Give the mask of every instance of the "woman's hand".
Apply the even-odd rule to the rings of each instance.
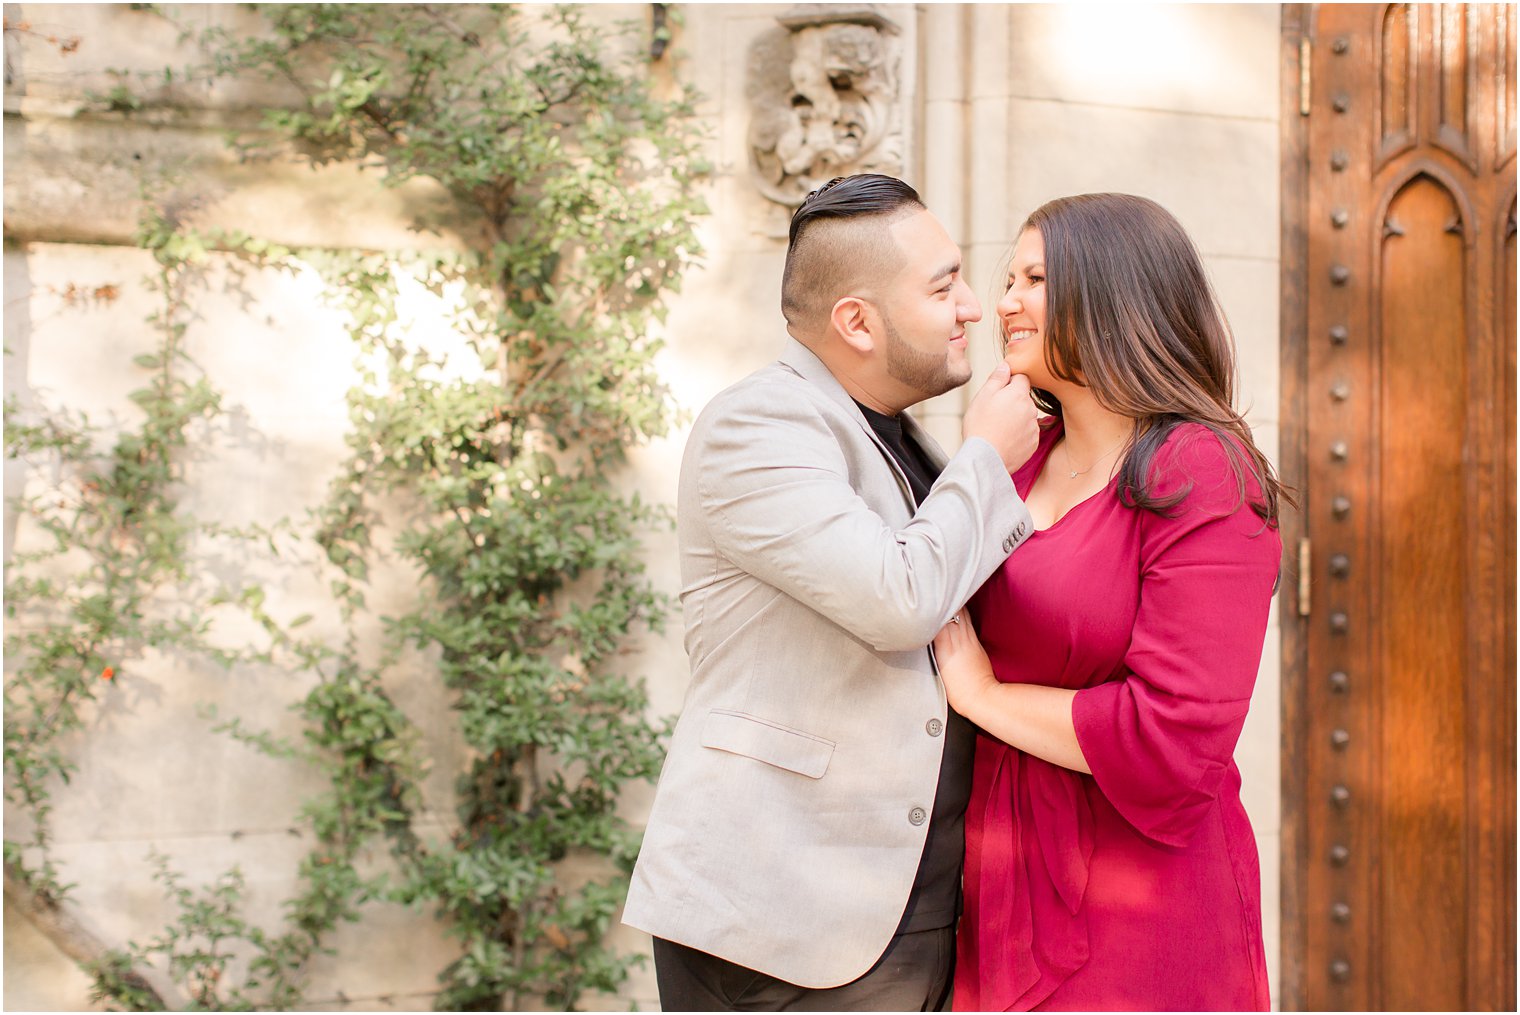
[[[1084,773],[1091,772],[1078,742],[1072,718],[1072,705],[1076,690],[1016,682],[1000,683],[964,609],[933,638],[934,651],[951,707],[989,735],[1025,752],[1065,768]]]
[[[971,714],[978,709],[977,703],[989,689],[998,686],[990,661],[974,630],[967,612],[961,609],[941,630],[934,638],[933,647],[950,704],[960,714],[976,721]]]

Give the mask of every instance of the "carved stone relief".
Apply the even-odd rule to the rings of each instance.
[[[902,136],[897,106],[900,45],[897,27],[871,5],[799,4],[777,19],[781,26],[757,36],[749,51],[747,91],[752,111],[749,139],[751,170],[758,189],[767,199],[792,208],[800,204],[808,192],[837,176],[861,172],[902,173]]]

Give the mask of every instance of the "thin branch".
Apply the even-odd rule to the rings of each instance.
[[[386,115],[372,99],[366,101],[357,108],[392,141],[399,142],[401,138],[399,133],[392,125],[392,118]]]
[[[462,43],[472,48],[480,48],[482,44],[480,37],[476,32],[466,29],[453,20],[442,13],[436,6],[429,5],[422,8],[422,12],[438,24],[446,28],[455,34]]]

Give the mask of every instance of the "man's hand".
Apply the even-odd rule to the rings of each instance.
[[[963,438],[981,437],[997,450],[1010,474],[1020,468],[1033,455],[1038,443],[1037,410],[1030,396],[1030,383],[1024,375],[1011,375],[1008,365],[1000,363],[971,401],[963,419]]]

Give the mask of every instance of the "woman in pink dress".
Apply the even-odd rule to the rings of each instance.
[[[1013,477],[1038,529],[935,640],[935,648],[952,706],[980,727],[966,828],[965,907],[960,929],[955,986],[956,1010],[1266,1010],[1269,1004],[1262,939],[1258,857],[1232,756],[1249,706],[1280,561],[1279,483],[1233,404],[1234,343],[1193,245],[1175,219],[1152,201],[1126,195],[1094,194],[1051,201],[1033,214],[1022,229],[998,309],[1010,368],[1028,376],[1050,418],[1035,455]]]

